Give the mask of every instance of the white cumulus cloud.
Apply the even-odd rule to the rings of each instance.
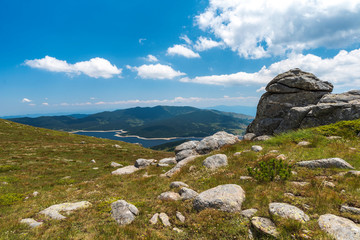
[[[154,56],[150,54],[146,56],[148,57],[145,58],[146,61],[151,62],[158,62],[159,60]]]
[[[188,58],[200,58],[200,55],[197,53],[196,53],[187,47],[183,45],[174,45],[174,46],[167,49],[167,54],[172,56],[177,55],[182,56]]]
[[[23,98],[22,101],[22,103],[29,103],[33,101],[27,98]]]
[[[186,74],[179,71],[174,70],[171,66],[159,64],[151,64],[147,65],[145,64],[138,67],[135,67],[127,66],[127,68],[133,71],[136,71],[138,76],[141,78],[146,79],[172,79],[176,77],[186,75]]]
[[[26,60],[24,64],[33,68],[36,68],[53,72],[61,72],[71,74],[84,74],[90,77],[99,78],[110,78],[121,74],[122,70],[113,65],[107,60],[99,57],[93,58],[87,61],[78,62],[74,64],[70,64],[63,60],[59,60],[53,57],[47,56],[41,59]]]
[[[360,41],[360,0],[344,0],[340,1],[332,0],[279,0],[275,1],[263,0],[210,0],[209,5],[206,10],[195,18],[196,24],[203,30],[212,33],[234,51],[238,52],[239,55],[246,58],[260,58],[269,56],[280,55],[290,52],[300,53],[303,49],[312,49],[320,47],[340,48]]]
[[[204,51],[212,48],[219,47],[223,45],[223,43],[219,42],[217,42],[209,38],[201,37],[199,37],[199,38],[194,46],[194,48],[198,51]]]
[[[313,73],[322,80],[331,82],[338,87],[355,87],[360,86],[360,49],[355,49],[355,50],[348,52],[344,50],[340,51],[337,55],[332,58],[324,58],[311,54],[304,55],[302,54],[292,54],[286,59],[272,64],[268,67],[264,67],[257,72],[253,73],[240,72],[232,74],[219,75],[201,76],[193,78],[186,77],[179,80],[183,82],[190,82],[202,84],[223,85],[233,85],[237,84],[248,85],[263,85],[268,83],[276,75],[294,68],[299,68],[305,71]]]

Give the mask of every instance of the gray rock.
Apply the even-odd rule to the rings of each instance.
[[[356,240],[360,239],[360,227],[357,225],[352,221],[348,219],[331,214],[324,214],[326,215],[321,215],[318,220],[319,227],[337,240]]]
[[[302,222],[306,222],[310,220],[309,216],[305,214],[302,210],[292,205],[285,203],[278,203],[274,202],[276,203],[270,203],[269,206],[269,210],[270,214],[278,216],[285,218],[288,218],[296,220]]]
[[[250,176],[240,176],[240,180],[252,180],[254,179]]]
[[[122,167],[123,165],[115,162],[111,162],[110,166],[113,167]]]
[[[133,205],[128,203],[124,200],[119,200],[117,201],[112,203],[111,206],[111,212],[112,216],[119,225],[125,225],[129,224],[135,220],[135,216],[139,214],[139,212],[137,208]]]
[[[144,168],[148,166],[155,161],[152,159],[143,159],[139,158],[141,159],[137,159],[135,162],[134,166],[138,168]]]
[[[245,199],[245,192],[239,185],[231,184],[224,185],[220,185],[216,187],[207,190],[201,193],[194,199],[193,204],[194,209],[200,211],[206,208],[211,208],[218,209],[222,211],[231,212],[240,212],[242,203]]]
[[[204,166],[211,169],[215,169],[223,166],[227,166],[228,165],[227,156],[224,154],[217,154],[206,158],[203,163]]]
[[[199,195],[196,191],[193,190],[186,187],[182,187],[179,191],[179,193],[181,197],[182,200],[186,200],[193,199]]]
[[[360,171],[352,170],[350,171],[348,171],[345,175],[360,176]]]
[[[261,146],[255,145],[251,147],[251,150],[255,152],[259,152],[263,150],[263,148]]]
[[[202,154],[206,154],[214,150],[216,150],[226,145],[229,145],[234,144],[240,140],[237,136],[227,133],[223,131],[220,131],[211,136],[207,137],[200,141],[196,148],[197,153]]]
[[[155,225],[158,221],[159,213],[155,213],[149,221],[152,225]]]
[[[335,184],[331,182],[327,181],[323,181],[322,184],[326,187],[334,188],[335,186]]]
[[[360,137],[360,131],[357,136]]]
[[[39,195],[39,192],[35,191],[32,193],[33,197],[35,197]]]
[[[242,216],[249,218],[253,217],[257,212],[259,210],[255,209],[245,209],[247,210],[243,210],[241,213]]]
[[[164,164],[158,163],[157,166],[160,167],[168,167],[170,165],[168,164]]]
[[[176,213],[176,217],[182,222],[184,223],[185,221],[185,216],[183,216],[183,214],[181,212],[177,211]]]
[[[158,197],[159,200],[166,201],[176,201],[181,199],[180,195],[178,193],[172,192],[163,192],[165,193],[161,193]]]
[[[251,223],[254,228],[258,231],[264,234],[266,234],[272,236],[276,238],[279,236],[279,232],[277,230],[275,225],[270,219],[261,217],[254,217],[251,219]]]
[[[172,157],[168,158],[164,158],[159,161],[159,164],[165,164],[172,165],[177,164],[177,160],[176,162],[175,157]]]
[[[260,136],[253,138],[252,142],[253,141],[266,141],[272,138],[270,137],[272,136],[266,135],[261,135],[263,136]]]
[[[112,175],[122,175],[131,174],[139,170],[140,169],[132,165],[129,166],[123,167],[116,170],[112,172]]]
[[[179,153],[180,152],[185,150],[189,150],[196,149],[196,148],[199,143],[199,141],[189,141],[184,143],[180,145],[178,145],[175,149],[175,154]]]
[[[347,212],[353,214],[360,215],[360,208],[352,207],[344,205],[342,205],[340,209],[340,212]]]
[[[42,222],[38,222],[32,218],[25,218],[27,219],[22,219],[20,222],[20,223],[27,224],[29,227],[34,228],[41,226],[44,223]]]
[[[170,183],[170,188],[174,188],[185,187],[189,187],[186,183],[179,181],[175,181]]]
[[[247,141],[251,141],[252,139],[256,137],[257,136],[253,133],[248,133],[243,136],[243,140]]]
[[[293,186],[300,187],[304,187],[309,185],[311,183],[307,182],[298,182],[294,181],[289,183],[293,185]]]
[[[342,139],[342,137],[338,136],[327,136],[329,137],[325,137],[329,140],[333,140]]]
[[[189,157],[197,155],[197,153],[195,149],[190,149],[188,150],[184,150],[177,153],[175,157],[176,161],[179,162]]]
[[[298,143],[297,146],[307,146],[311,144],[310,142],[306,141],[302,141]]]
[[[354,169],[351,165],[344,160],[340,158],[329,158],[327,159],[314,160],[308,161],[304,161],[298,162],[295,164],[301,167],[314,168],[335,168],[350,169]]]
[[[190,156],[179,162],[171,169],[164,174],[163,176],[166,177],[171,177],[177,173],[180,172],[181,168],[185,166],[196,159],[198,157],[196,156]]]
[[[184,231],[178,228],[174,227],[172,230],[178,233],[182,233]]]
[[[165,213],[160,213],[159,217],[164,226],[171,226],[171,223],[170,223],[168,215]]]
[[[95,163],[97,162],[93,159],[89,162],[94,163]]]
[[[71,212],[76,210],[83,209],[90,207],[92,205],[90,202],[86,201],[80,201],[82,202],[69,203],[65,203],[53,205],[39,212],[41,214],[43,214],[48,217],[53,219],[58,220],[66,219],[66,217],[59,213],[61,212],[65,212],[66,214],[70,214]]]

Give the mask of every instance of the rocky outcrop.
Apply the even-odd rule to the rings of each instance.
[[[312,127],[329,124],[344,120],[352,120],[360,118],[360,91],[358,90],[340,94],[331,94],[333,87],[332,83],[322,81],[312,74],[297,69],[293,69],[289,71],[278,75],[273,80],[269,82],[266,88],[266,92],[261,98],[258,105],[256,117],[252,123],[247,127],[247,133],[253,133],[257,135],[270,135],[294,129]]]
[[[204,166],[210,169],[216,169],[223,166],[227,166],[228,164],[227,156],[224,154],[215,154],[217,155],[210,156],[205,159],[203,163]]]
[[[181,197],[182,200],[186,200],[193,199],[199,195],[197,192],[191,189],[186,187],[182,187],[179,191],[179,193]]]
[[[62,212],[68,214],[76,210],[80,209],[84,209],[89,207],[93,205],[90,202],[86,201],[80,201],[82,202],[69,203],[65,203],[53,205],[41,211],[40,214],[43,214],[48,217],[53,219],[58,220],[66,219],[66,217],[59,213]]]
[[[227,184],[225,185],[220,185],[216,187],[207,190],[201,193],[194,199],[193,204],[194,209],[200,211],[207,208],[211,208],[218,209],[222,211],[231,212],[241,212],[241,207],[242,203],[245,199],[245,192],[239,185],[233,184]]]
[[[114,171],[112,171],[112,175],[124,175],[131,174],[139,170],[140,169],[132,165],[124,167],[118,169]]]
[[[135,216],[139,214],[139,210],[133,205],[128,203],[124,200],[119,200],[117,201],[112,203],[111,206],[112,211],[111,209],[112,216],[116,221],[119,225],[125,225],[129,224],[133,221],[135,220]]]
[[[223,131],[220,131],[211,136],[207,137],[200,141],[198,145],[196,147],[196,152],[200,154],[206,154],[212,151],[220,148],[226,145],[233,144],[234,144],[239,141],[238,137],[232,134],[227,133]]]
[[[23,219],[19,222],[25,224],[32,228],[35,228],[40,226],[44,223],[42,222],[38,222],[32,218],[25,218],[27,219]]]
[[[181,199],[180,195],[177,193],[169,191],[170,192],[167,192],[161,193],[158,197],[159,200],[166,201],[176,201]]]
[[[292,205],[285,203],[270,203],[269,206],[269,210],[270,214],[275,215],[280,217],[293,219],[301,222],[305,222],[310,220],[309,216],[305,214],[302,210]]]
[[[318,221],[319,226],[322,230],[326,232],[332,236],[337,240],[353,240],[360,239],[360,227],[357,225],[352,221],[348,219],[331,214],[324,214],[326,215],[321,215]]]
[[[324,159],[305,161],[298,162],[295,164],[301,167],[314,168],[335,168],[350,169],[354,169],[349,163],[344,160],[340,158],[327,158],[329,159]]]

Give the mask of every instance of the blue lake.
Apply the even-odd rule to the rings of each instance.
[[[185,138],[165,139],[144,139],[136,137],[121,137],[115,136],[118,132],[119,131],[111,132],[92,132],[88,131],[90,132],[77,132],[74,134],[89,136],[91,136],[99,138],[103,138],[122,141],[130,143],[140,143],[143,147],[147,147],[147,148],[167,143],[186,139],[193,140],[200,140],[203,138]]]

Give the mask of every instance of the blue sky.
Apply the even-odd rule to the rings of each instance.
[[[146,1],[142,0],[120,1],[65,0],[61,1],[37,0],[32,1],[1,0],[0,8],[0,116],[40,113],[44,114],[64,112],[74,113],[92,112],[139,106],[172,105],[189,105],[199,107],[226,105],[256,106],[266,84],[276,75],[295,67],[314,73],[321,79],[329,81],[335,85],[334,92],[341,92],[360,87],[360,0],[327,1],[323,0],[308,0],[276,1],[256,0],[252,1],[238,0]]]

